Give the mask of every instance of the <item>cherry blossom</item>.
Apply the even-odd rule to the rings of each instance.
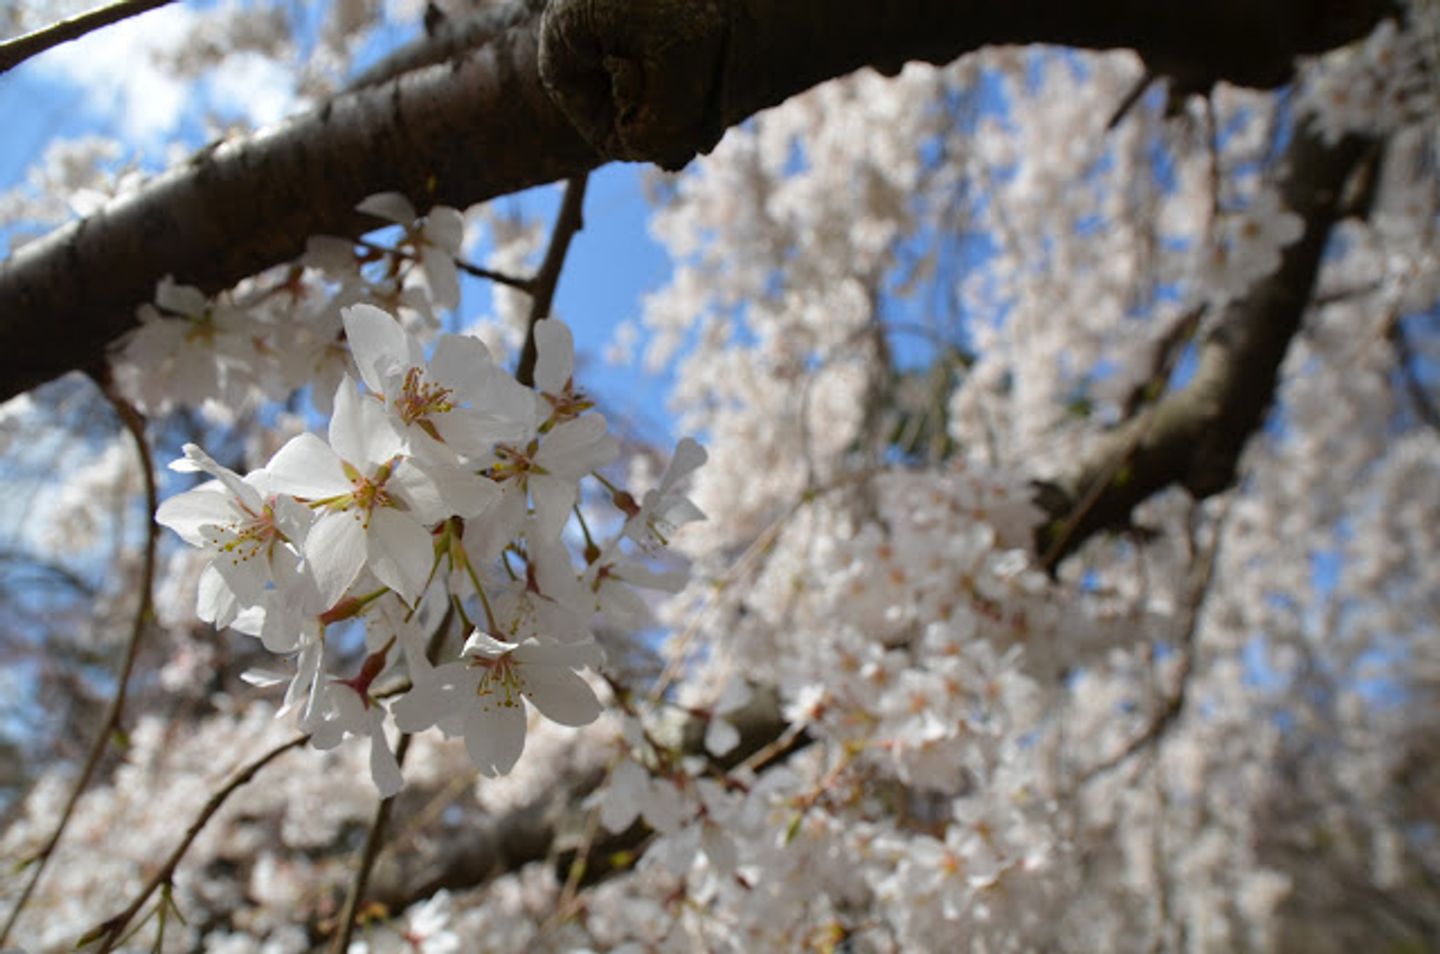
[[[559,644],[542,642],[533,638],[518,643],[503,642],[477,629],[466,641],[460,662],[446,663],[435,670],[442,690],[421,697],[411,694],[395,704],[396,723],[405,731],[418,731],[437,724],[447,731],[463,735],[470,758],[482,774],[492,776],[510,772],[524,751],[526,731],[526,700],[544,717],[565,726],[585,726],[600,714],[600,702],[577,670],[600,665],[600,655],[593,643]]]

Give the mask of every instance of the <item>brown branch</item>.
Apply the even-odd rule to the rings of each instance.
[[[439,204],[460,207],[581,173],[614,158],[648,160],[673,169],[714,146],[724,129],[823,80],[869,65],[892,73],[911,58],[942,64],[981,46],[1000,43],[1049,42],[1095,49],[1134,47],[1159,73],[1181,69],[1244,83],[1272,84],[1286,77],[1293,54],[1332,47],[1362,34],[1385,7],[1379,0],[1357,0],[1338,18],[1327,0],[1220,0],[1205,4],[1138,4],[1131,0],[1031,0],[1017,5],[973,0],[749,0],[551,0],[540,23],[527,22],[448,62],[414,70],[382,84],[342,94],[275,129],[215,144],[137,191],[14,252],[0,271],[0,401],[73,369],[100,366],[107,345],[135,323],[135,311],[165,274],[213,293],[300,255],[310,235],[360,236],[374,224],[354,207],[372,193],[399,190],[418,207]]]
[[[126,929],[156,890],[171,884],[176,868],[195,839],[232,793],[249,782],[263,768],[284,753],[302,745],[310,738],[307,734],[292,739],[272,749],[246,766],[211,796],[166,860],[144,885],[141,891],[124,910],[86,933],[77,944],[76,948],[100,941],[99,954],[108,954],[123,940]]]
[[[344,954],[348,951],[358,912],[366,893],[372,871],[384,843],[390,817],[396,798],[393,796],[380,800],[368,830],[352,882],[345,901],[330,947],[331,954]],[[396,762],[403,766],[413,735],[403,734],[397,746]]]
[[[524,279],[475,265],[463,259],[457,258],[452,259],[458,269],[470,275],[514,288],[527,293],[532,291],[533,279]],[[362,238],[355,238],[356,245],[371,251],[413,262],[418,260],[413,252],[387,246]]]
[[[1440,405],[1435,396],[1429,393],[1420,378],[1416,366],[1418,360],[1400,319],[1390,321],[1389,338],[1396,357],[1397,370],[1416,415],[1421,422],[1433,430],[1440,432]]]
[[[116,689],[52,833],[31,860],[30,875],[0,931],[0,945],[4,945],[47,867],[80,799],[93,777],[114,733],[118,730],[126,701],[129,682],[138,656],[139,647],[151,612],[158,540],[158,526],[154,518],[158,505],[158,494],[153,461],[145,431],[145,421],[138,411],[110,388],[109,382],[97,381],[135,444],[143,472],[146,506],[146,534],[138,601],[133,618],[120,670],[116,677]]]
[[[1256,283],[1246,296],[1230,305],[1200,345],[1194,377],[1187,386],[1164,397],[1150,409],[1117,428],[1070,473],[1038,485],[1037,502],[1054,518],[1036,531],[1037,548],[1052,566],[1098,532],[1126,526],[1134,508],[1153,494],[1176,483],[1200,500],[1232,486],[1241,452],[1268,412],[1277,386],[1280,366],[1310,304],[1331,228],[1341,215],[1345,185],[1375,144],[1353,137],[1328,146],[1309,128],[1297,129],[1287,153],[1280,190],[1286,206],[1305,220],[1305,234],[1284,251],[1280,270]]]
[[[534,331],[536,324],[550,315],[554,296],[569,246],[575,234],[583,228],[583,202],[588,180],[588,172],[569,178],[546,254],[537,273],[527,284],[532,298],[525,341],[516,374],[517,382],[532,387],[537,351]]]
[[[443,18],[436,26],[414,41],[396,49],[353,78],[347,88],[358,89],[384,83],[406,72],[456,59],[467,52],[492,42],[509,30],[535,19],[547,0],[503,0],[464,16]]]
[[[366,893],[370,878],[383,847],[396,795],[381,800],[372,819],[336,929],[330,949],[333,954],[344,954],[348,951],[357,916]],[[438,655],[456,615],[455,604],[451,603],[428,638],[425,655],[432,663]],[[397,765],[403,766],[414,735],[403,732],[395,752]]]
[[[1112,770],[1161,739],[1178,721],[1186,706],[1196,654],[1196,639],[1204,607],[1211,594],[1223,531],[1229,507],[1215,523],[1212,541],[1198,561],[1191,566],[1187,616],[1178,651],[1182,654],[1175,689],[1142,731],[1132,738],[1117,752],[1082,772],[1077,779],[1077,787]]]
[[[30,58],[56,46],[77,39],[104,27],[168,4],[173,0],[119,0],[110,5],[60,21],[27,34],[0,43],[0,73],[4,73]]]
[[[370,885],[370,898],[396,912],[442,889],[456,890],[477,886],[532,863],[554,858],[562,884],[575,865],[582,866],[582,887],[617,872],[614,855],[634,850],[650,833],[642,825],[618,834],[603,833],[592,841],[583,859],[577,854],[583,839],[561,851],[566,833],[583,833],[589,813],[583,801],[605,781],[607,771],[600,767],[571,766],[531,802],[500,815],[448,832],[446,839],[426,840],[416,853],[386,857],[377,866]],[[739,729],[742,742],[723,759],[714,759],[704,750],[705,718],[675,709],[666,714],[675,721],[664,729],[665,737],[678,739],[682,754],[710,759],[718,770],[729,770],[784,735],[787,725],[773,690],[757,690],[749,705],[724,717]],[[809,743],[809,737],[798,733],[791,737],[782,755]]]

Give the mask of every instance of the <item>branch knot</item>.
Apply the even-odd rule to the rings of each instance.
[[[726,0],[550,0],[540,22],[539,69],[546,90],[579,132],[603,158],[654,162],[668,171],[678,170],[699,153],[708,152],[719,140],[725,128],[720,107],[730,35]]]

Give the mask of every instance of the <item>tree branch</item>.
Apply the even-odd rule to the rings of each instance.
[[[587,171],[613,158],[653,161],[672,169],[714,146],[724,129],[821,81],[869,65],[892,73],[912,58],[941,64],[987,44],[1046,42],[1093,48],[1134,47],[1157,72],[1178,71],[1248,84],[1283,81],[1294,54],[1327,48],[1360,36],[1387,6],[1380,0],[1351,0],[1336,17],[1333,0],[1219,0],[1206,4],[1157,4],[1135,0],[1033,0],[1005,5],[959,0],[551,0],[540,22],[526,22],[449,62],[414,70],[380,85],[340,94],[318,110],[254,136],[217,143],[133,193],[14,252],[0,271],[0,400],[71,370],[100,366],[107,345],[135,323],[135,307],[152,299],[157,282],[167,274],[212,293],[301,254],[311,234],[358,236],[374,224],[354,206],[377,191],[401,191],[419,207],[440,203],[460,207]]]
[[[571,242],[575,234],[583,228],[583,203],[588,180],[588,172],[569,178],[547,251],[538,273],[527,283],[532,299],[525,340],[516,374],[517,381],[527,387],[533,386],[537,347],[535,339],[535,326],[539,321],[549,317],[560,274]]]
[[[298,747],[308,741],[309,735],[302,735],[277,746],[247,765],[209,798],[201,811],[188,827],[180,842],[125,910],[92,929],[77,943],[77,948],[96,941],[102,942],[98,954],[105,954],[114,949],[124,935],[126,928],[134,919],[154,892],[171,883],[176,869],[195,839],[232,793],[249,782],[261,769],[286,752]]]
[[[60,21],[30,33],[0,43],[0,73],[4,73],[30,58],[56,46],[82,37],[92,32],[125,19],[168,4],[173,0],[119,0],[110,5]]]
[[[159,528],[154,518],[158,505],[158,494],[152,457],[145,433],[145,421],[137,410],[117,394],[102,380],[99,384],[134,442],[143,472],[146,507],[146,536],[138,600],[119,673],[116,677],[116,689],[74,784],[50,836],[32,859],[30,875],[0,931],[0,945],[4,944],[44,873],[81,797],[87,788],[112,737],[119,727],[141,641],[151,614]]]
[[[1037,549],[1051,566],[1100,531],[1126,526],[1134,507],[1163,488],[1179,483],[1198,500],[1221,492],[1234,482],[1239,455],[1271,406],[1281,364],[1310,304],[1331,227],[1341,215],[1345,184],[1375,144],[1353,137],[1327,146],[1308,128],[1297,129],[1288,150],[1280,190],[1286,205],[1306,222],[1304,236],[1285,250],[1279,271],[1259,281],[1244,298],[1232,303],[1200,346],[1196,372],[1189,385],[1162,398],[1153,408],[1115,429],[1100,447],[1068,474],[1039,485],[1037,502],[1055,519],[1036,530]]]

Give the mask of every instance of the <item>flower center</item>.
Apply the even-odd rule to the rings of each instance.
[[[433,427],[427,419],[434,415],[447,413],[455,409],[451,389],[434,382],[426,382],[421,367],[411,367],[406,372],[400,393],[395,400],[395,407],[402,420],[407,424],[418,423],[429,432],[433,432]]]
[[[209,529],[211,545],[221,552],[230,556],[233,565],[238,565],[272,549],[277,542],[285,541],[286,537],[276,524],[273,510],[268,501],[257,514],[237,499],[233,504],[239,512],[237,519]]]
[[[514,708],[520,704],[520,695],[524,688],[524,681],[510,654],[506,653],[496,658],[475,657],[470,660],[469,667],[483,670],[475,690],[476,697],[489,697],[495,704],[508,708]]]

